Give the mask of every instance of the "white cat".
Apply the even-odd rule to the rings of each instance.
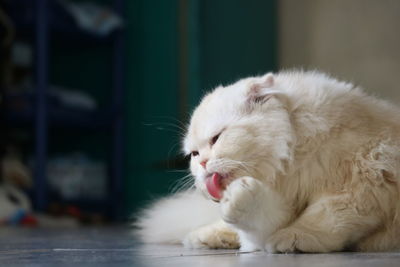
[[[139,235],[144,242],[181,242],[189,248],[240,248],[245,251],[264,250],[271,252],[329,252],[349,249],[359,251],[382,251],[400,248],[400,110],[386,102],[367,95],[360,89],[351,84],[338,81],[318,72],[283,72],[243,79],[230,86],[219,87],[205,97],[194,112],[184,142],[184,152],[191,155],[190,167],[198,191],[187,191],[160,200],[144,211],[137,221]]]

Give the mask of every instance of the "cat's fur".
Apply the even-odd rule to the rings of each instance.
[[[246,250],[266,250],[270,252],[328,252],[349,249],[360,251],[382,251],[400,248],[400,193],[400,110],[386,102],[370,96],[351,84],[339,81],[317,72],[282,72],[243,79],[232,85],[217,88],[205,97],[194,112],[184,142],[184,150],[188,155],[193,151],[199,152],[192,157],[190,166],[198,190],[185,192],[161,200],[143,212],[137,222],[139,236],[146,242],[183,242],[185,246],[195,248],[239,248]],[[229,177],[224,180],[227,186],[219,203],[214,203],[199,194],[208,195],[204,181],[211,173],[219,173]],[[204,167],[199,163],[207,161]]]

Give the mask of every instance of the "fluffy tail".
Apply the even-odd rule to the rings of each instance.
[[[199,191],[190,190],[160,199],[138,214],[134,226],[136,227],[135,234],[142,241],[148,243],[181,243],[185,236],[191,231],[203,225],[215,222],[220,217],[217,204],[204,198]]]

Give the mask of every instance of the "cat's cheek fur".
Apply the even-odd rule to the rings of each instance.
[[[190,168],[191,172],[194,176],[195,181],[194,182],[196,188],[204,194],[207,193],[206,187],[205,184],[205,171],[203,167],[201,167],[201,166],[198,159],[196,158],[192,158],[190,162]]]
[[[222,219],[238,232],[241,245],[241,250],[246,251],[263,250],[270,235],[280,228],[286,225],[291,218],[292,213],[289,206],[279,194],[258,180],[251,177],[241,177],[232,182],[226,190],[220,204]]]

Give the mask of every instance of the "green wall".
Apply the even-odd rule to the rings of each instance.
[[[249,0],[251,1],[238,0],[228,1],[230,0],[209,1],[198,1],[202,3],[199,25],[201,32],[201,61],[202,77],[201,82],[202,88],[207,90],[219,84],[224,84],[233,82],[246,76],[264,73],[271,70],[275,69],[276,64],[276,25],[275,20],[276,12],[275,1]]]
[[[276,1],[213,0],[136,0],[126,2],[127,57],[126,124],[126,155],[125,204],[126,214],[134,211],[149,199],[159,195],[166,194],[173,183],[186,174],[172,171],[175,166],[185,166],[185,160],[179,157],[180,142],[182,131],[173,125],[179,125],[176,120],[186,123],[191,111],[205,92],[220,84],[227,84],[247,75],[261,74],[276,68]]]
[[[167,190],[170,184],[176,175],[154,166],[167,158],[170,149],[178,140],[178,136],[172,132],[158,129],[165,123],[177,117],[177,79],[178,75],[177,64],[177,20],[178,13],[176,1],[162,1],[144,0],[142,1],[127,1],[127,61],[126,120],[126,181],[125,185],[126,193],[126,208],[128,212],[133,210],[151,195],[157,195]]]

